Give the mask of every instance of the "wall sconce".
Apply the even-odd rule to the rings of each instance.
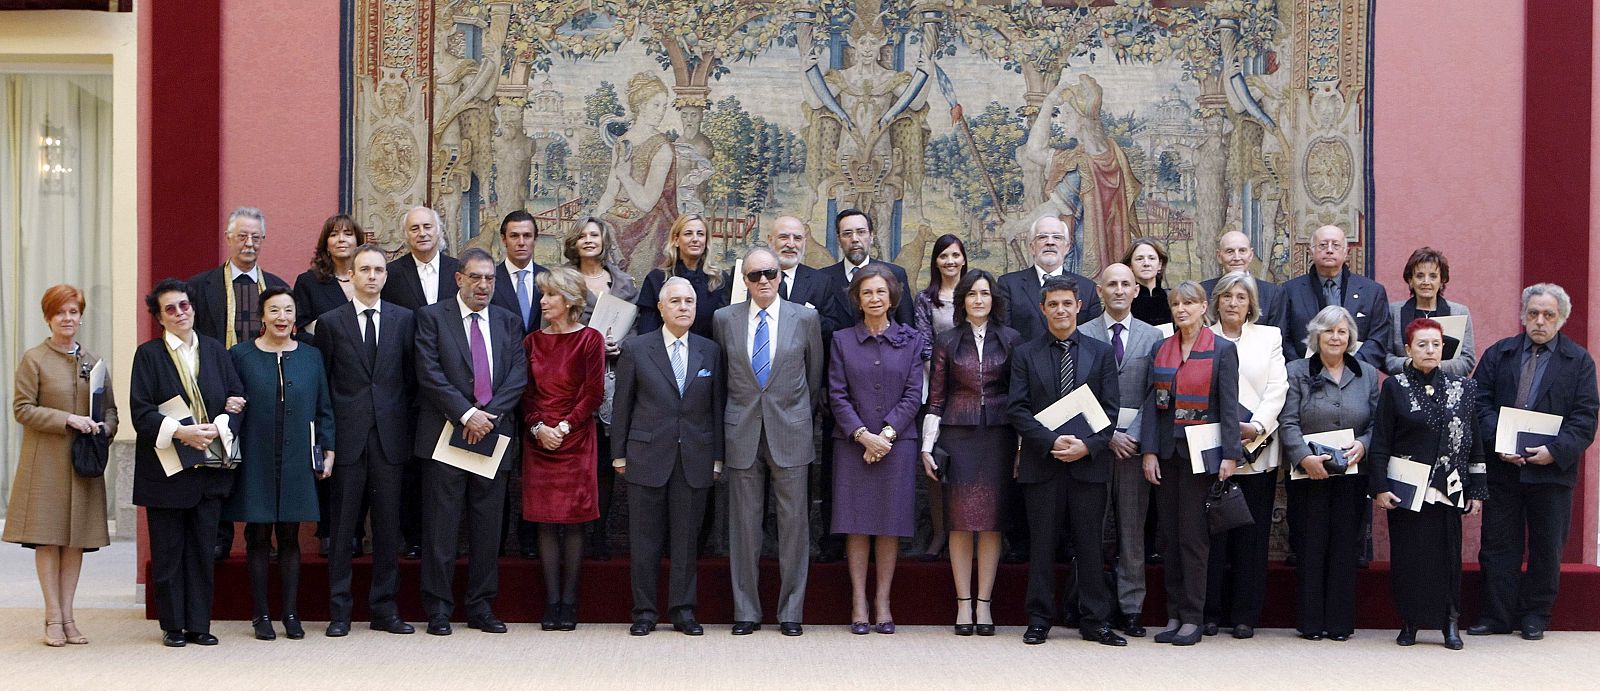
[[[40,151],[40,173],[42,191],[49,193],[60,193],[64,191],[66,177],[74,171],[68,166],[67,147],[64,138],[64,128],[52,126],[47,117],[42,128]]]

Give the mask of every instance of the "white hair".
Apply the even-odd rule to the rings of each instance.
[[[1571,301],[1567,292],[1559,285],[1552,283],[1536,283],[1525,288],[1521,294],[1521,313],[1525,316],[1531,299],[1538,296],[1548,296],[1554,298],[1557,302],[1559,321],[1557,327],[1558,331],[1569,318],[1571,310]]]
[[[400,229],[403,234],[406,230],[407,220],[410,214],[417,210],[425,210],[431,215],[437,235],[437,250],[442,253],[448,248],[447,237],[445,233],[445,227],[441,217],[436,210],[430,207],[418,205],[409,209],[403,214]]]
[[[1342,322],[1349,328],[1349,342],[1353,343],[1359,340],[1359,331],[1355,321],[1346,308],[1339,305],[1330,305],[1318,312],[1308,323],[1306,343],[1314,355],[1320,354],[1320,338],[1323,333],[1333,328]]]
[[[226,221],[224,235],[231,235],[235,229],[237,220],[241,218],[252,219],[258,222],[261,228],[261,232],[264,236],[266,232],[266,224],[263,213],[260,209],[255,207],[241,206],[231,211]]]

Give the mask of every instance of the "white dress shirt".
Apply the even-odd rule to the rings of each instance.
[[[490,335],[492,331],[489,327],[489,316],[487,304],[482,310],[475,312],[471,311],[458,294],[456,298],[462,317],[462,326],[469,345],[469,360],[474,320],[470,317],[475,314],[480,317],[477,321],[477,327],[482,335],[486,353],[487,361],[491,375],[493,371],[494,349]],[[463,426],[480,409],[475,406],[469,409],[460,419]]]
[[[870,256],[867,256],[860,265],[852,264],[847,258],[843,259],[845,274],[847,282],[853,279],[855,272],[871,263],[872,259]]]
[[[242,275],[249,275],[256,284],[264,290],[263,277],[259,265],[254,266],[248,271],[242,270],[230,260],[228,263],[229,271],[229,282],[235,280]]]
[[[369,305],[362,303],[359,297],[352,297],[361,338],[366,339],[367,319],[363,312],[368,309],[376,310],[372,316],[372,325],[376,332],[374,339],[376,341],[376,335],[381,334],[382,311],[382,300],[380,299]]]
[[[1034,266],[1041,286],[1049,277],[1058,277],[1063,275],[1063,267],[1059,267],[1051,272],[1047,272],[1037,265]]]
[[[416,259],[419,280],[427,304],[431,305],[438,301],[438,285],[441,261],[440,257],[442,253],[436,251],[432,259],[426,263]]]

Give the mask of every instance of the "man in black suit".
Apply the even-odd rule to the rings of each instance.
[[[769,231],[768,244],[778,259],[780,274],[779,298],[816,310],[821,318],[823,336],[825,344],[831,337],[831,332],[840,327],[836,320],[840,318],[837,310],[843,307],[841,300],[831,291],[829,277],[819,270],[801,263],[809,231],[804,221],[796,217],[787,215],[776,218]]]
[[[1354,356],[1383,372],[1385,365],[1386,344],[1390,342],[1392,328],[1386,291],[1381,285],[1370,279],[1351,272],[1346,265],[1349,250],[1345,233],[1339,226],[1324,225],[1312,233],[1313,267],[1307,274],[1291,279],[1283,285],[1281,330],[1284,336],[1283,353],[1289,362],[1304,357],[1306,350],[1307,323],[1323,308],[1331,304],[1341,304],[1353,317],[1362,344]]]
[[[1043,644],[1056,617],[1055,552],[1062,537],[1070,540],[1077,553],[1086,556],[1079,567],[1089,572],[1077,580],[1081,638],[1111,646],[1126,646],[1126,641],[1107,624],[1112,608],[1111,594],[1102,575],[1099,561],[1111,467],[1107,452],[1114,424],[1093,432],[1079,415],[1055,430],[1045,427],[1034,416],[1079,387],[1087,385],[1109,420],[1116,420],[1120,403],[1120,385],[1112,346],[1078,333],[1078,285],[1068,277],[1052,277],[1041,287],[1040,310],[1049,331],[1019,346],[1012,358],[1008,407],[1010,422],[1022,438],[1017,481],[1023,485],[1031,547],[1026,606],[1030,621],[1023,640],[1028,644]],[[1018,312],[1032,307],[1017,305]]]
[[[1057,216],[1049,215],[1036,218],[1030,226],[1031,246],[1034,265],[1003,275],[996,280],[1011,306],[1008,325],[1017,330],[1023,342],[1038,339],[1048,331],[1043,314],[1032,306],[1041,304],[1040,288],[1049,277],[1066,277],[1074,282],[1079,300],[1078,323],[1083,324],[1097,317],[1103,310],[1093,281],[1063,268],[1064,260],[1071,248],[1071,236],[1064,222]],[[1008,563],[1020,563],[1027,560],[1030,552],[1028,526],[1019,509],[1023,504],[1021,488],[1013,482],[1007,487],[1010,510],[1004,520],[1007,549],[1002,558]]]
[[[235,476],[220,463],[226,459],[211,451],[213,442],[220,439],[227,446],[239,430],[245,390],[222,343],[194,331],[192,301],[184,283],[168,277],[157,284],[146,298],[147,309],[160,320],[164,333],[140,345],[134,354],[129,397],[132,420],[137,433],[132,502],[145,508],[151,556],[148,574],[166,646],[214,645],[219,641],[209,632],[215,580],[212,552],[223,500],[230,494]],[[205,460],[168,474],[162,455],[169,449],[193,450]],[[161,412],[162,403],[179,396],[193,414],[178,420]]]
[[[1007,273],[996,279],[1012,307],[1008,325],[1018,331],[1025,342],[1041,337],[1048,330],[1045,319],[1031,306],[1040,304],[1040,288],[1049,277],[1064,276],[1073,280],[1079,296],[1078,324],[1083,324],[1099,316],[1103,311],[1093,280],[1064,269],[1063,263],[1072,246],[1071,237],[1065,224],[1058,216],[1050,215],[1036,218],[1030,227],[1031,245],[1034,265],[1023,269]]]
[[[258,298],[261,291],[273,287],[288,288],[288,284],[276,275],[266,272],[258,266],[259,253],[266,238],[265,220],[261,211],[253,207],[238,207],[229,214],[224,231],[224,238],[229,254],[227,263],[192,276],[187,282],[189,299],[193,308],[193,331],[218,341],[227,348],[259,336],[263,327]],[[233,522],[219,520],[213,557],[218,560],[225,559],[231,551],[235,533]]]
[[[1219,238],[1216,256],[1222,274],[1237,272],[1250,273],[1252,263],[1255,257],[1253,248],[1248,237],[1240,231],[1228,231]],[[1280,326],[1282,319],[1282,286],[1256,276],[1255,281],[1258,290],[1260,313],[1256,323],[1269,326]],[[1201,281],[1208,296],[1212,294],[1220,276]],[[1298,357],[1286,354],[1291,359]],[[1299,354],[1303,354],[1303,345]]]
[[[724,440],[722,426],[724,398],[718,348],[713,341],[688,332],[696,317],[696,296],[693,286],[683,277],[671,277],[662,285],[658,306],[664,327],[626,340],[617,363],[613,416],[616,456],[612,465],[628,482],[630,552],[633,602],[631,635],[642,636],[653,630],[661,614],[657,602],[660,561],[664,541],[669,541],[670,565],[668,616],[675,630],[691,635],[703,635],[703,627],[696,621],[697,589],[697,542],[710,488],[721,469]]]
[[[490,303],[517,314],[525,335],[541,328],[540,305],[542,294],[535,281],[535,277],[548,269],[532,260],[539,233],[534,216],[521,208],[506,214],[500,226],[500,238],[505,254],[505,260],[496,266],[496,287]],[[508,498],[504,508],[503,531],[515,523],[518,545],[526,557],[536,556],[538,540],[537,523],[521,520],[521,464],[514,464],[507,486]],[[520,406],[512,412],[520,420]]]
[[[855,209],[847,209],[839,212],[834,220],[836,237],[843,256],[842,260],[820,270],[828,280],[840,311],[835,317],[834,329],[852,327],[860,318],[859,310],[847,297],[848,288],[856,270],[873,261],[869,251],[873,246],[873,221],[865,212]],[[892,317],[901,324],[914,325],[914,309],[907,275],[903,267],[884,261],[885,265],[896,278],[901,292],[901,297]]]
[[[323,357],[336,419],[336,464],[332,478],[331,548],[329,557],[330,621],[325,635],[336,637],[348,635],[353,607],[351,566],[353,539],[361,522],[363,497],[370,508],[373,545],[373,560],[369,598],[371,629],[409,635],[415,628],[401,619],[394,599],[398,588],[398,559],[401,546],[400,519],[402,478],[406,461],[412,457],[413,390],[416,384],[411,352],[415,337],[413,312],[380,299],[387,278],[385,253],[376,245],[363,245],[357,249],[352,261],[353,300],[321,317],[314,342]]]
[[[414,455],[430,458],[443,432],[456,441],[474,445],[497,434],[513,438],[489,478],[439,461],[424,462],[424,558],[422,566],[422,591],[430,635],[449,635],[453,607],[452,583],[461,515],[466,513],[468,540],[468,575],[466,608],[469,627],[502,634],[508,627],[492,613],[491,604],[498,590],[497,560],[507,472],[505,466],[520,459],[515,439],[515,408],[529,379],[520,320],[515,314],[489,304],[495,285],[495,264],[487,252],[474,248],[464,253],[456,278],[459,290],[455,298],[425,307],[416,312],[415,364],[420,412],[417,420]]]
[[[458,260],[442,251],[442,222],[435,210],[419,205],[409,210],[401,220],[408,252],[389,263],[381,297],[383,301],[415,312],[423,307],[454,297],[457,292],[456,277],[460,264]],[[406,461],[402,482],[401,527],[406,559],[420,559],[420,545],[422,540],[421,497],[421,470],[427,457],[413,457]],[[416,418],[414,413],[406,419]]]
[[[1522,292],[1524,334],[1503,339],[1485,351],[1473,376],[1478,385],[1480,431],[1486,447],[1494,443],[1501,407],[1511,407],[1562,416],[1560,428],[1553,440],[1508,454],[1486,453],[1490,499],[1484,505],[1479,561],[1485,577],[1480,622],[1467,631],[1472,635],[1507,633],[1515,626],[1525,640],[1542,640],[1558,592],[1561,554],[1571,528],[1573,492],[1586,449],[1593,443],[1600,400],[1597,394],[1596,367],[1591,355],[1560,332],[1572,310],[1569,296],[1560,286],[1540,282]],[[1521,573],[1524,552],[1527,556],[1527,572]]]

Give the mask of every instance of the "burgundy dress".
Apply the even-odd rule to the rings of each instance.
[[[597,478],[595,413],[603,399],[605,375],[605,339],[598,331],[587,327],[569,334],[551,334],[539,330],[527,336],[524,344],[528,355],[529,383],[520,402],[524,419],[522,508],[524,520],[543,523],[573,524],[596,520],[599,516]],[[528,430],[540,421],[552,428],[565,420],[571,429],[561,446],[553,451],[546,450]]]

